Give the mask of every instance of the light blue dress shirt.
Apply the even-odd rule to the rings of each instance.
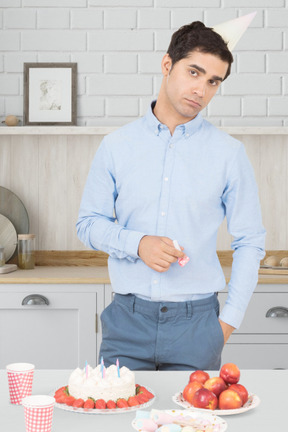
[[[93,160],[82,198],[77,225],[78,236],[87,247],[108,253],[109,274],[114,292],[121,294],[131,293],[155,301],[184,301],[210,295],[225,288],[226,282],[216,251],[217,230],[226,215],[228,229],[234,240],[230,246],[234,249],[232,272],[227,299],[220,316],[223,321],[238,328],[244,316],[248,303],[257,283],[259,263],[264,256],[265,230],[262,225],[258,193],[252,168],[242,143],[210,124],[199,114],[191,121],[176,127],[172,137],[166,125],[159,123],[150,107],[145,116],[105,136]],[[148,267],[137,255],[139,242],[144,235],[165,236],[177,240],[191,260],[182,268],[177,262],[172,264],[167,272],[160,273]]]

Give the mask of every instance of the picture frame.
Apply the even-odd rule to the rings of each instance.
[[[77,95],[77,63],[24,63],[24,96],[23,100],[24,104],[23,123],[25,125],[45,126],[76,125],[77,119],[77,111],[76,107]]]

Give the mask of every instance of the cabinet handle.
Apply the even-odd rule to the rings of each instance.
[[[44,296],[37,294],[33,294],[25,297],[22,301],[22,305],[49,305],[49,300]]]
[[[266,317],[279,318],[288,318],[288,310],[286,307],[282,307],[281,306],[277,307],[274,307],[269,309],[266,314]]]

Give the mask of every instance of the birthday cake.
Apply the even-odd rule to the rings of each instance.
[[[80,398],[84,400],[88,398],[98,399],[102,399],[106,402],[110,400],[115,401],[120,398],[128,399],[131,396],[135,396],[135,374],[125,366],[118,368],[114,364],[105,369],[105,373],[103,376],[103,370],[100,364],[94,369],[88,365],[83,369],[78,368],[73,371],[69,377],[68,386],[69,394],[76,399]]]

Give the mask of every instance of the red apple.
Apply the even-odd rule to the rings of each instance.
[[[220,393],[218,401],[219,407],[221,409],[237,409],[241,407],[242,405],[242,400],[240,396],[235,390],[229,388]]]
[[[209,374],[207,372],[200,370],[196,370],[190,374],[189,382],[197,381],[203,384],[210,378]]]
[[[220,393],[226,389],[228,387],[222,377],[213,377],[209,379],[204,383],[204,387],[211,391],[218,397]]]
[[[240,377],[240,371],[236,364],[232,363],[227,363],[223,365],[220,371],[220,377],[228,384],[235,384],[239,381]]]
[[[234,390],[238,393],[242,400],[242,404],[244,405],[247,402],[248,398],[248,392],[246,388],[242,385],[238,383],[236,384],[234,384],[230,385],[229,389],[233,389]]]
[[[209,390],[205,388],[202,388],[197,391],[194,395],[193,399],[192,400],[192,405],[197,408],[203,408],[207,409],[214,410],[217,408],[218,401],[217,397],[214,393]],[[237,396],[239,395],[235,392]]]
[[[192,402],[193,397],[196,392],[197,391],[202,388],[203,388],[203,384],[197,381],[193,381],[193,382],[187,384],[183,391],[183,398],[191,404]]]

